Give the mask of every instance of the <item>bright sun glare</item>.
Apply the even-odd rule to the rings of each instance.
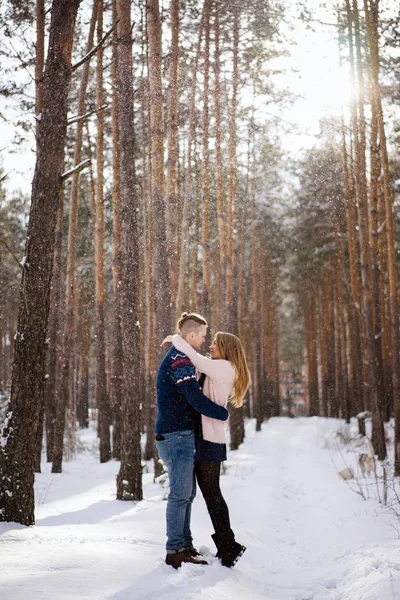
[[[282,140],[282,144],[292,152],[300,151],[315,144],[315,137],[319,131],[319,123],[322,117],[340,117],[342,111],[349,104],[351,97],[351,82],[347,64],[340,65],[338,44],[335,27],[317,25],[309,31],[301,21],[296,21],[295,29],[293,33],[296,43],[289,56],[278,59],[279,67],[283,70],[280,79],[282,85],[298,97],[290,108],[280,114],[281,118],[294,128]]]

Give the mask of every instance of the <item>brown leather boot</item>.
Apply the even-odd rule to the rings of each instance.
[[[193,545],[189,547],[187,547],[186,546],[185,551],[191,555],[193,557],[201,556],[201,554]]]
[[[165,561],[166,564],[173,567],[173,568],[177,569],[181,567],[182,563],[187,563],[198,564],[203,565],[208,564],[206,560],[197,558],[198,557],[191,556],[189,552],[185,549],[178,552],[171,553],[167,553]]]

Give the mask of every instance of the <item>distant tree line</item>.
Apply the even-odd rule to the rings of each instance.
[[[399,198],[393,175],[399,172],[399,156],[394,153],[390,162],[384,104],[392,101],[391,85],[398,80],[398,68],[389,49],[396,43],[393,31],[396,19],[381,22],[378,0],[365,0],[362,5],[355,0],[345,0],[338,13],[339,50],[342,63],[350,69],[353,94],[350,106],[343,113],[341,122],[323,124],[320,146],[309,152],[301,169],[294,241],[296,252],[296,284],[304,315],[305,350],[309,414],[344,418],[349,422],[351,416],[367,412],[372,414],[372,442],[378,458],[383,461],[387,454],[384,423],[395,417],[395,474],[400,475],[400,432],[398,242],[396,231],[396,215]],[[360,432],[365,434],[364,420],[359,418]],[[393,121],[394,131],[398,130],[399,122]],[[380,33],[383,29],[385,33],[384,44]]]

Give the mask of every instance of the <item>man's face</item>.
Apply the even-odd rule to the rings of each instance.
[[[190,332],[187,338],[187,342],[196,350],[200,350],[201,346],[205,342],[207,330],[207,326],[206,325],[202,325],[194,332]]]

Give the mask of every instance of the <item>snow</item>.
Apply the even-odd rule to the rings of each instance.
[[[301,600],[393,600],[400,597],[399,519],[379,503],[372,493],[366,501],[338,476],[337,471],[351,464],[356,469],[356,455],[339,444],[336,431],[344,426],[340,420],[317,418],[275,418],[264,424],[261,432],[254,432],[254,421],[247,422],[245,442],[237,452],[230,452],[221,484],[230,508],[232,525],[238,541],[248,546],[244,556],[233,569],[223,568],[214,557],[211,524],[200,493],[195,499],[192,516],[192,527],[196,545],[208,554],[209,566],[185,564],[177,571],[165,565],[165,489],[154,483],[151,471],[143,475],[144,501],[137,503],[115,501],[116,461],[100,465],[93,448],[96,443],[94,428],[80,434],[81,450],[74,460],[64,465],[64,474],[51,474],[49,465],[43,463],[43,473],[36,477],[37,525],[29,528],[13,524],[0,524],[0,587],[2,600],[114,600],[175,599],[233,600],[238,599]]]

